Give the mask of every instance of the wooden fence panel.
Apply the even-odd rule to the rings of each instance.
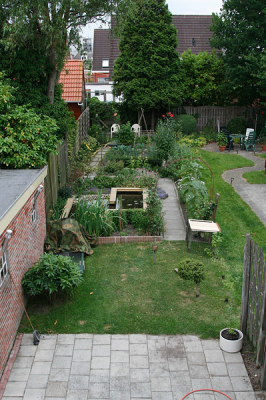
[[[192,107],[186,106],[188,107],[179,107],[177,110],[178,113],[181,113],[184,109],[188,115],[197,115],[197,128],[199,132],[204,129],[206,125],[212,123],[213,128],[217,130],[218,122],[220,126],[226,126],[229,121],[233,118],[237,117],[241,117],[247,120],[252,119],[253,116],[252,113],[253,112],[251,107],[246,107],[234,106],[224,107],[212,106]]]
[[[241,329],[243,333],[247,335],[250,340],[256,348],[257,354],[257,367],[262,366],[261,373],[261,389],[266,390],[266,356],[265,351],[266,323],[266,265],[262,249],[259,251],[257,243],[253,244],[249,234],[247,234],[244,252],[243,284],[242,289],[241,322]]]

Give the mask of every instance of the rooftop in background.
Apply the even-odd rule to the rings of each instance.
[[[79,60],[69,60],[65,63],[65,67],[61,73],[59,80],[59,83],[63,84],[63,91],[62,98],[67,102],[73,102],[82,103],[84,95],[84,91],[83,87],[84,81],[84,72],[83,61]]]
[[[212,15],[173,15],[173,24],[177,30],[178,46],[177,50],[180,56],[185,50],[186,52],[189,48],[194,55],[204,51],[211,53],[213,49],[209,44],[209,40],[212,36],[212,33],[209,28],[212,20]],[[114,63],[119,54],[119,38],[112,36],[109,29],[95,29],[94,32],[93,61],[93,71],[109,71],[110,81],[112,76]],[[112,20],[112,25],[116,21]],[[107,59],[108,61],[108,68],[107,65]]]

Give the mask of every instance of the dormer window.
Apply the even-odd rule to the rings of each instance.
[[[102,59],[102,67],[105,68],[109,68],[109,59]]]

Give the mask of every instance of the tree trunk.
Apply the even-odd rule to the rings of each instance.
[[[155,111],[156,110],[152,109],[151,120],[151,130],[153,130],[154,132],[155,126]]]
[[[54,103],[54,95],[55,85],[57,82],[58,71],[54,68],[49,75],[48,80],[48,84],[47,95],[49,99],[51,105],[52,104]]]

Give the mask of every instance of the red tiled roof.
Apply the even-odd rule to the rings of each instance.
[[[67,102],[82,102],[84,97],[85,87],[83,62],[80,60],[68,60],[65,64],[64,68],[61,73],[58,83],[63,84],[63,91],[62,98]]]

